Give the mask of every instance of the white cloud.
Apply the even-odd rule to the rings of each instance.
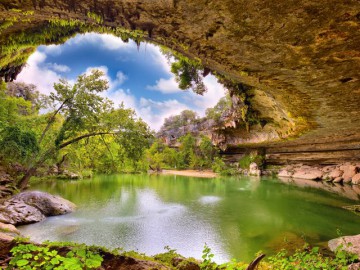
[[[37,51],[29,57],[27,64],[23,71],[19,75],[17,80],[27,83],[36,85],[39,91],[44,94],[48,94],[53,91],[53,84],[60,79],[60,75],[57,73],[49,69],[44,63],[46,59],[46,54],[41,52]]]
[[[109,34],[88,33],[84,34],[79,34],[74,38],[68,41],[68,44],[78,44],[83,43],[81,44],[88,43],[98,45],[104,48],[104,49],[111,50],[126,49],[131,47],[131,45],[132,44],[123,42],[121,39],[110,34]]]
[[[47,65],[55,71],[64,73],[69,72],[71,71],[70,67],[66,66],[67,65],[62,65],[55,63],[50,63]]]
[[[159,102],[160,101],[154,101],[150,99],[141,98],[140,101],[139,106],[135,109],[138,115],[146,122],[147,122],[152,129],[159,130],[163,123],[164,119],[172,115],[176,115],[185,109],[189,109],[188,106],[176,100],[172,99]]]
[[[196,108],[195,110],[199,115],[200,116],[204,116],[207,108],[213,107],[218,103],[219,99],[225,96],[227,90],[219,83],[218,83],[216,78],[212,75],[208,75],[204,80],[204,84],[205,84],[208,90],[203,96],[195,94],[196,93],[190,92],[189,91],[189,95],[185,97],[185,101],[186,99],[191,105],[192,103],[192,107]]]
[[[57,56],[61,54],[62,53],[62,49],[61,45],[56,45],[52,44],[52,45],[41,46],[41,51],[42,51],[48,55]]]
[[[147,53],[148,51],[151,56],[153,61],[164,71],[169,74],[173,74],[171,72],[171,66],[168,59],[163,55],[158,47],[152,44],[147,44],[146,47]],[[175,59],[170,59],[170,62],[174,60]]]
[[[175,80],[174,76],[170,77],[172,78],[167,79],[161,78],[158,80],[157,80],[155,85],[151,86],[147,86],[146,88],[150,90],[160,91],[160,92],[165,94],[169,94],[181,92],[184,90],[179,89],[178,84]]]
[[[123,73],[124,72],[118,71],[116,75],[116,83],[117,85],[121,85],[129,78]]]
[[[115,91],[107,92],[106,95],[107,99],[108,98],[114,103],[115,107],[118,107],[119,104],[123,103],[126,108],[131,108],[136,110],[137,105],[137,101],[135,96],[133,95],[129,89],[126,90],[122,89],[118,89]]]

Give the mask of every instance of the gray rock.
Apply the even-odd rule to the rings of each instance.
[[[5,201],[5,203],[0,206],[0,222],[16,225],[28,224],[37,222],[41,221],[45,219],[45,215],[40,212],[40,210],[21,201]]]
[[[33,206],[37,208],[46,216],[54,216],[69,213],[75,211],[76,205],[69,201],[63,198],[46,193],[38,191],[31,191],[29,192],[24,192],[17,195],[11,199],[22,201],[27,204]]]
[[[342,250],[344,250],[350,253],[357,254],[359,257],[360,255],[360,233],[359,235],[349,236],[340,237],[335,239],[330,240],[328,243],[330,250],[334,252],[338,247]]]
[[[73,203],[60,197],[37,191],[30,191],[18,194],[7,200],[0,206],[0,221],[6,223],[15,225],[26,224],[42,221],[47,216],[52,216],[65,214],[74,211],[76,207]]]

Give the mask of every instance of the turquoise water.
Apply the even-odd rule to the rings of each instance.
[[[304,240],[313,244],[324,245],[327,240],[337,237],[337,230],[347,235],[360,233],[360,217],[340,207],[358,203],[325,191],[311,188],[303,188],[282,183],[278,180],[250,178],[251,177],[206,179],[167,175],[113,175],[111,176],[97,176],[90,180],[72,181],[54,181],[36,185],[32,188],[60,195],[78,205],[78,210],[71,214],[49,218],[42,222],[21,227],[21,231],[36,241],[50,240],[55,241],[72,241],[109,247],[144,252],[150,255],[163,252],[165,246],[169,246],[185,256],[200,258],[205,242],[216,255],[216,261],[220,262],[234,258],[248,261],[252,259],[257,251],[261,250],[270,255],[283,246],[290,248],[303,246]]]

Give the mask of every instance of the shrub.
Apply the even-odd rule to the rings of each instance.
[[[85,246],[78,246],[74,247],[64,256],[60,255],[57,250],[48,246],[39,246],[32,244],[20,244],[11,249],[12,256],[13,256],[8,265],[17,269],[52,269],[61,270],[70,269],[74,270],[93,269],[100,267],[102,263],[103,259],[100,255],[91,251]]]

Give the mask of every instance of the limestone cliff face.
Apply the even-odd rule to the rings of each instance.
[[[266,147],[273,160],[284,162],[300,155],[306,160],[329,162],[333,159],[359,159],[360,145],[360,2],[356,0],[339,1],[335,0],[279,0],[275,1],[251,0],[136,0],[96,0],[92,1],[80,0],[3,0],[0,4],[0,18],[4,20],[15,14],[13,9],[35,10],[29,21],[19,20],[1,32],[0,42],[4,46],[11,36],[23,31],[33,31],[50,19],[76,19],[88,23],[92,20],[87,14],[91,12],[99,15],[104,25],[144,31],[146,35],[145,40],[168,46],[190,57],[199,59],[208,68],[234,81],[248,86],[247,95],[249,104],[257,111],[259,118],[267,120],[265,125],[253,125],[248,133],[241,124],[226,128],[222,134],[222,143],[226,145],[229,153],[239,153],[243,147]],[[0,67],[4,73],[10,67]],[[48,39],[46,43],[55,42]]]

